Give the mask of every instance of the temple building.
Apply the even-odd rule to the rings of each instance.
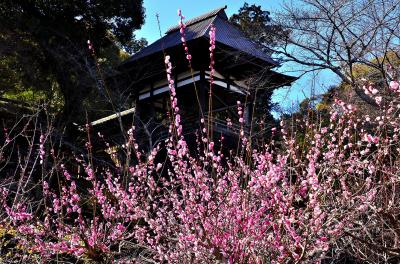
[[[164,61],[165,55],[169,55],[172,63],[179,108],[183,126],[183,134],[188,137],[200,128],[200,118],[206,119],[206,123],[211,123],[214,135],[233,139],[237,136],[239,129],[238,121],[237,101],[241,101],[244,109],[244,122],[246,134],[248,133],[253,113],[253,105],[257,89],[274,89],[291,84],[296,78],[273,71],[279,64],[274,60],[234,25],[230,23],[225,12],[226,6],[195,18],[185,21],[185,36],[188,49],[192,57],[190,68],[182,43],[179,25],[169,29],[164,36],[127,59],[118,69],[120,73],[119,81],[123,83],[118,86],[126,87],[124,91],[125,96],[135,102],[135,107],[107,117],[92,122],[93,126],[99,130],[124,127],[124,130],[134,123],[142,144],[151,148],[167,136],[171,105]],[[209,32],[212,25],[216,28],[216,47],[214,52],[215,64],[214,83],[212,93],[212,100],[209,100],[210,78]],[[264,85],[253,87],[255,79]],[[115,136],[115,142],[120,141]],[[211,108],[212,114],[208,113]]]

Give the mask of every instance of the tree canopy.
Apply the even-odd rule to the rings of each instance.
[[[90,40],[98,57],[110,55],[110,48],[114,47],[114,52],[119,53],[119,48],[131,51],[137,50],[141,43],[145,44],[143,40],[136,41],[134,31],[140,28],[144,22],[144,14],[143,1],[117,0],[101,0],[97,1],[73,0],[5,0],[0,3],[0,50],[2,57],[0,64],[4,65],[0,71],[0,76],[2,85],[0,88],[2,93],[18,88],[45,91],[58,88],[63,98],[63,120],[67,123],[79,117],[82,112],[83,100],[97,87],[101,94],[105,88],[100,85],[99,77],[96,73],[96,66],[97,62],[86,44]]]
[[[272,23],[272,20],[270,16],[270,12],[262,9],[262,7],[254,4],[249,5],[246,1],[243,6],[234,14],[230,17],[230,21],[237,26],[251,39],[257,43],[263,48],[265,52],[271,52],[270,48],[275,46],[283,40],[289,33],[287,30],[276,24]]]

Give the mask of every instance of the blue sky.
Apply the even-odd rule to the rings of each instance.
[[[161,29],[162,35],[171,26],[177,25],[178,21],[177,10],[180,8],[187,19],[195,17],[214,9],[227,5],[226,13],[229,16],[238,11],[245,1],[237,0],[214,0],[210,1],[178,0],[144,0],[145,11],[146,15],[145,23],[141,30],[136,32],[136,36],[146,38],[150,44],[160,37],[156,15],[159,15]],[[304,76],[289,88],[282,88],[274,92],[273,100],[278,103],[283,109],[291,108],[292,105],[296,105],[307,96],[309,97],[313,88],[316,94],[326,91],[329,86],[338,82],[337,77],[329,71],[325,71],[317,74],[308,74]],[[248,4],[253,4],[261,5],[263,9],[271,12],[273,18],[273,13],[281,9],[284,2],[283,0],[248,0]],[[290,75],[299,75],[291,71],[296,70],[298,66],[286,64],[278,70]]]

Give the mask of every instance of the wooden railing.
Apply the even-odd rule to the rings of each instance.
[[[232,124],[230,124],[225,120],[214,117],[211,117],[211,122],[209,122],[210,118],[205,112],[204,122],[204,126],[200,126],[200,120],[201,118],[197,115],[184,115],[181,121],[183,128],[183,135],[193,134],[194,132],[198,131],[204,127],[207,128],[209,124],[212,129],[214,135],[221,134],[228,136],[237,137],[240,133],[243,128],[244,135],[249,135],[249,126],[245,124],[240,125],[237,120],[232,120]],[[156,127],[151,134],[153,143],[159,142],[166,139],[169,135],[168,130],[168,124],[164,125],[156,124],[153,126]],[[137,139],[138,141],[143,140],[148,141],[148,134],[140,133],[141,135]],[[214,110],[213,114],[217,113]]]

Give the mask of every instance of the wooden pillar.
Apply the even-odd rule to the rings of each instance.
[[[150,103],[149,101],[150,105],[150,117],[153,117],[154,119],[155,115],[154,98],[153,99],[154,95],[154,85],[152,82],[150,85],[150,98],[149,96]]]
[[[246,105],[244,108],[244,118],[245,124],[250,125],[251,123],[252,118],[253,114],[252,112],[253,108],[253,102],[251,99]]]
[[[202,111],[204,113],[208,110],[206,103],[207,101],[207,93],[208,89],[207,84],[205,77],[205,72],[204,70],[200,70],[200,80],[198,88],[198,93],[200,104],[199,108],[202,108],[198,110],[200,116]]]
[[[164,113],[167,113],[168,111],[167,102],[167,98],[164,94],[162,97],[162,106]]]
[[[231,81],[230,80],[230,76],[228,75],[226,79],[227,87],[228,92],[230,89]]]

